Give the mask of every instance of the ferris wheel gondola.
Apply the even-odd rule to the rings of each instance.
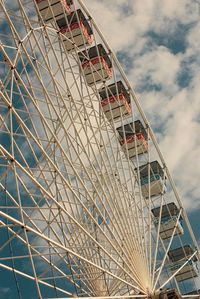
[[[47,0],[25,1],[18,0],[14,8],[9,2],[1,1],[1,27],[9,31],[6,35],[1,32],[0,57],[1,75],[0,96],[0,190],[1,194],[0,215],[1,242],[0,247],[0,269],[4,275],[2,281],[4,288],[8,280],[12,298],[54,298],[74,297],[125,298],[179,298],[186,296],[198,296],[198,270],[199,252],[197,243],[178,193],[156,141],[154,134],[134,92],[117,59],[82,1]]]

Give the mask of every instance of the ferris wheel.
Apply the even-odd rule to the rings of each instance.
[[[114,53],[104,38],[90,13],[81,0],[18,0],[14,2],[6,0],[0,0],[0,192],[1,196],[0,213],[0,298],[18,298],[69,298],[73,297],[126,298],[199,298],[199,252],[198,245],[177,191],[149,123],[129,82]]]

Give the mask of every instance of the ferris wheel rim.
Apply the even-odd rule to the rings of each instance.
[[[113,282],[113,287],[122,281],[124,284],[133,288],[136,292],[144,292],[147,295],[150,290],[145,287],[144,276],[149,277],[151,292],[158,291],[160,286],[157,285],[167,261],[168,255],[172,243],[177,232],[177,226],[178,226],[180,218],[183,217],[196,250],[177,271],[169,275],[169,278],[165,280],[165,282],[161,284],[162,288],[172,280],[196,255],[199,255],[198,245],[190,226],[187,216],[180,201],[180,199],[166,164],[160,151],[153,132],[145,116],[133,90],[113,51],[110,48],[93,19],[82,1],[76,0],[84,10],[90,19],[93,28],[95,28],[110,55],[113,64],[115,64],[132,97],[132,106],[136,106],[148,132],[148,133],[162,163],[164,171],[167,176],[179,205],[180,210],[174,223],[174,227],[166,248],[166,243],[159,239],[163,239],[159,235],[161,227],[162,207],[166,203],[164,199],[164,189],[162,190],[160,215],[156,236],[154,257],[152,257],[153,247],[153,241],[151,240],[153,226],[153,218],[150,210],[155,207],[149,199],[151,197],[150,174],[152,169],[148,168],[148,198],[143,201],[142,186],[139,186],[139,198],[138,201],[135,199],[135,189],[133,188],[133,196],[129,195],[127,182],[122,183],[122,178],[125,178],[128,171],[129,175],[133,175],[136,179],[135,186],[140,185],[139,163],[140,164],[140,159],[138,157],[137,148],[135,161],[127,159],[129,152],[128,146],[126,146],[123,154],[120,145],[112,145],[113,140],[118,140],[117,132],[115,131],[113,116],[111,111],[112,122],[109,125],[104,114],[101,121],[104,122],[105,130],[108,139],[110,136],[106,126],[110,126],[111,130],[114,130],[111,140],[101,137],[106,135],[101,135],[102,125],[98,122],[98,116],[102,114],[102,110],[98,110],[94,113],[94,118],[97,124],[96,130],[94,129],[90,117],[92,119],[92,109],[94,109],[93,99],[96,96],[99,101],[98,87],[96,81],[93,87],[87,87],[86,77],[79,65],[79,73],[76,74],[73,65],[69,64],[69,72],[71,72],[74,81],[72,87],[76,87],[80,95],[88,99],[87,105],[85,103],[81,112],[78,111],[76,120],[79,120],[83,128],[80,129],[78,125],[76,129],[74,124],[69,126],[78,134],[83,131],[86,136],[88,131],[91,130],[91,139],[94,144],[96,141],[97,147],[100,152],[100,156],[102,160],[102,170],[104,166],[107,173],[102,175],[102,178],[104,180],[105,190],[101,187],[102,182],[97,170],[100,164],[97,158],[95,158],[95,149],[89,143],[85,143],[88,146],[88,153],[87,154],[82,140],[68,133],[64,123],[65,116],[58,113],[50,96],[50,87],[48,90],[43,83],[43,88],[45,90],[45,96],[48,102],[48,108],[51,107],[51,111],[49,113],[49,118],[57,117],[57,121],[60,124],[55,128],[47,122],[49,121],[47,117],[39,106],[37,107],[34,95],[32,96],[21,78],[23,76],[23,70],[18,75],[17,70],[15,70],[19,57],[23,57],[24,54],[27,56],[30,64],[32,63],[31,56],[24,45],[27,42],[27,44],[31,41],[31,37],[36,31],[44,31],[47,34],[47,40],[51,41],[48,31],[52,33],[51,37],[54,38],[57,35],[57,30],[50,26],[43,24],[42,26],[31,28],[21,41],[19,36],[17,38],[20,40],[19,47],[11,47],[18,52],[13,63],[5,51],[6,46],[2,44],[0,45],[0,51],[4,52],[8,63],[14,70],[13,74],[17,75],[17,78],[21,80],[20,83],[31,99],[47,133],[51,135],[51,138],[48,137],[48,146],[43,147],[41,139],[37,142],[37,136],[36,135],[38,128],[34,129],[33,134],[28,126],[28,121],[30,117],[32,122],[32,114],[28,111],[27,119],[25,124],[25,119],[21,118],[17,107],[12,106],[12,95],[10,100],[8,94],[4,93],[1,90],[0,93],[5,105],[6,104],[10,109],[11,120],[13,116],[19,121],[18,130],[12,131],[11,136],[13,139],[11,150],[13,151],[13,155],[4,146],[0,145],[0,151],[1,151],[3,159],[8,160],[9,169],[16,173],[17,182],[24,186],[26,185],[23,178],[20,181],[18,168],[28,176],[32,184],[34,182],[34,176],[36,176],[35,182],[41,192],[48,198],[48,205],[43,207],[39,203],[36,208],[38,211],[43,208],[45,213],[48,206],[50,211],[49,216],[45,216],[41,212],[36,220],[31,218],[24,209],[26,208],[21,206],[21,216],[23,220],[25,216],[26,221],[18,222],[19,227],[23,228],[24,231],[33,231],[36,236],[39,232],[26,224],[27,219],[31,220],[33,227],[37,227],[37,222],[39,217],[48,227],[48,217],[51,219],[52,216],[56,222],[56,213],[59,214],[59,211],[64,214],[61,217],[60,223],[58,224],[60,230],[62,230],[63,216],[69,217],[69,222],[64,223],[69,225],[71,222],[84,233],[84,236],[80,234],[80,240],[77,241],[79,247],[89,240],[93,245],[97,246],[99,252],[99,259],[101,257],[104,262],[104,267],[99,266],[97,259],[94,263],[89,260],[89,258],[85,258],[83,254],[79,255],[74,251],[69,252],[78,258],[78,262],[75,262],[76,267],[78,267],[79,257],[81,260],[102,271],[104,277],[102,281],[106,281],[106,273],[116,278],[118,282]],[[27,139],[31,139],[41,151],[44,165],[40,165],[37,170],[41,172],[41,178],[44,175],[44,181],[49,186],[48,180],[45,175],[45,167],[49,167],[48,172],[51,173],[51,167],[55,174],[55,177],[52,176],[51,179],[54,180],[55,186],[57,186],[56,180],[58,176],[63,185],[63,193],[67,187],[73,195],[77,202],[76,209],[81,208],[90,221],[93,221],[94,226],[97,227],[99,234],[101,234],[101,238],[105,238],[105,240],[98,239],[99,238],[91,234],[88,224],[84,229],[84,223],[79,223],[79,219],[76,219],[73,209],[71,208],[71,215],[63,205],[53,197],[51,187],[49,187],[49,193],[39,181],[39,177],[29,165],[21,150],[21,156],[23,157],[23,161],[27,166],[22,166],[22,162],[19,163],[17,155],[17,160],[14,154],[16,151],[15,146],[20,154],[20,149],[13,136],[21,133],[20,130],[24,133]],[[132,198],[132,208],[135,207],[136,219],[130,219],[131,216],[128,217],[127,224],[125,220],[126,217],[122,217],[117,224],[117,217],[119,217],[122,212],[128,214],[129,198],[124,201],[124,203],[111,201],[111,204],[108,199],[119,182],[122,186],[121,190],[118,186],[115,192],[119,196],[123,195],[125,199],[125,194],[128,194],[127,197]],[[75,175],[80,185],[77,184],[77,188],[70,186],[72,178],[69,181],[64,176],[59,164],[56,165],[56,155],[59,150],[62,157]],[[41,62],[41,67],[47,72],[54,83],[55,87],[64,104],[64,97],[58,87],[60,82],[56,79],[56,72],[54,76],[53,69],[47,62],[48,56],[51,50],[46,55]],[[79,162],[85,173],[85,177],[83,181],[75,165],[73,165],[73,159],[70,161],[70,158],[66,155],[62,142],[67,136],[69,144],[68,147],[73,154],[77,156],[76,161]],[[118,161],[118,165],[116,166],[117,174],[119,177],[120,167],[123,168],[123,173],[118,183],[109,160],[109,154],[106,153],[105,148],[110,146],[110,152],[114,161]],[[92,195],[89,193],[89,185],[84,185],[85,178],[92,179],[91,173],[93,171],[93,175],[96,178],[96,186],[94,182],[91,183],[97,197],[96,202],[93,200]],[[66,236],[64,233],[63,236],[56,236],[58,241],[56,244],[53,237],[52,240],[45,235],[45,230],[41,231],[48,242],[58,247],[64,243],[63,236]],[[111,266],[113,262],[116,268],[114,272],[106,270],[107,262],[104,256],[107,256],[107,259],[111,258],[109,262]],[[159,247],[163,245],[164,255],[161,264],[158,264]],[[8,214],[0,211],[0,216],[13,221],[19,221]],[[126,233],[127,230],[130,235],[132,233],[132,236],[128,238],[121,244],[121,233]],[[82,155],[83,152],[88,162],[90,157],[92,157],[94,165],[92,164],[84,165]],[[91,203],[94,205],[94,212],[91,207],[87,207],[86,203],[82,202],[84,196],[87,201],[89,197]],[[81,113],[85,114],[89,125],[85,129]],[[36,51],[37,48],[42,52],[41,41],[36,42],[33,51]],[[32,257],[31,251],[30,255],[37,284],[39,282]],[[52,48],[55,60],[58,62],[58,55],[51,44],[50,49]],[[139,256],[142,259],[142,269],[139,269],[137,258]],[[76,63],[78,61],[79,48],[75,46],[75,54],[77,57]],[[63,59],[68,62],[73,57],[73,54],[68,53],[69,57]],[[78,107],[72,96],[72,105],[78,110]],[[20,208],[20,203],[14,200],[15,208]],[[98,138],[95,135],[98,135],[102,139],[103,146],[101,143],[98,144]],[[102,220],[96,219],[92,213],[97,213]],[[106,158],[104,162],[104,157],[100,150],[101,144]],[[28,63],[23,62],[23,69],[26,71]],[[113,153],[117,150],[120,157],[117,159]],[[88,270],[88,280],[90,284],[89,276],[92,275],[92,270]],[[67,135],[61,139],[59,139],[60,132]],[[121,250],[122,256],[118,255],[116,246]],[[115,72],[113,69],[115,86],[117,81]],[[35,154],[33,145],[29,145],[31,151]],[[12,84],[16,83],[14,75],[12,75]],[[85,248],[86,256],[92,252]],[[137,174],[134,173],[134,165],[137,165]],[[51,147],[51,143],[55,144],[54,153]],[[60,71],[64,77],[64,73],[62,67],[60,66]],[[146,161],[150,162],[150,152]],[[10,199],[12,194],[5,192]],[[99,208],[100,203],[104,209],[102,213],[101,208]],[[87,108],[91,106],[91,112],[88,112]],[[61,196],[62,192],[59,188],[58,194]],[[27,237],[27,232],[25,234],[28,241],[27,244],[31,241]],[[39,165],[40,161],[38,158],[35,160]],[[51,257],[47,263],[52,264]],[[77,82],[79,78],[81,82],[79,86]],[[112,223],[114,234],[110,228]],[[51,233],[57,233],[52,230],[49,233],[51,237]],[[36,67],[34,66],[35,75],[37,73]],[[81,194],[80,185],[82,186],[83,192]],[[87,282],[84,281],[84,287],[86,288]],[[107,87],[104,81],[101,85]],[[91,290],[96,288],[91,284]],[[71,123],[73,123],[73,117],[70,118]],[[63,46],[63,42],[60,41],[60,46]],[[65,245],[62,249],[66,250],[67,248]],[[133,237],[134,232],[138,237]],[[93,64],[91,69],[95,71]],[[123,168],[123,163],[126,163],[126,166]],[[105,202],[101,197],[105,196]],[[38,285],[38,293],[41,291]],[[137,295],[137,297],[143,297],[143,295]],[[132,120],[134,121],[134,115],[132,115]],[[2,123],[6,124],[4,118]],[[14,89],[11,88],[11,95]],[[41,230],[38,223],[38,230]],[[42,78],[37,79],[42,82]],[[136,138],[134,142],[136,148]],[[111,211],[113,207],[115,213]],[[102,242],[106,240],[106,245]],[[22,8],[23,4],[19,1]],[[4,11],[7,14],[6,7]],[[36,77],[39,77],[39,71]],[[94,80],[94,74],[91,80]],[[61,112],[61,106],[58,105]],[[121,211],[120,213],[117,212],[118,209]],[[131,257],[131,251],[134,252]],[[131,267],[128,262],[131,261]],[[95,44],[97,46],[97,43],[95,39]],[[64,87],[60,84],[60,88]],[[121,112],[121,120],[123,116]],[[54,158],[54,161],[49,156]],[[77,213],[80,216],[80,211]],[[84,272],[81,272],[82,277]],[[151,273],[154,276],[151,278]],[[106,189],[108,193],[106,196]],[[57,267],[55,263],[55,270]],[[54,283],[51,285],[55,287]],[[90,172],[88,169],[91,167]],[[111,176],[114,175],[115,179]],[[76,146],[72,145],[76,143]],[[142,212],[144,208],[145,212]],[[51,220],[53,224],[54,220]],[[121,270],[124,272],[121,274]],[[5,90],[9,89],[6,87]],[[27,76],[29,78],[29,73]],[[28,16],[25,19],[28,19]]]

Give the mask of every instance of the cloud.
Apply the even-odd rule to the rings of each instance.
[[[9,294],[11,290],[9,289],[11,288],[6,287],[0,287],[0,293],[5,295],[6,293],[8,296],[8,292]]]
[[[200,117],[199,100],[200,89],[199,84],[200,69],[199,12],[199,2],[188,0],[173,0],[153,1],[149,0],[121,1],[105,1],[85,0],[97,22],[112,46],[118,54],[128,73],[128,77],[136,90],[146,113],[159,139],[160,147],[175,178],[186,207],[192,209],[197,207],[200,191],[198,187],[198,178],[200,174],[199,151],[200,139],[198,133],[200,129],[199,121]],[[102,13],[105,17],[102,23]],[[194,204],[191,205],[191,197]]]
[[[146,52],[135,60],[133,69],[129,73],[130,78],[134,78],[135,86],[141,90],[145,91],[147,86],[158,86],[162,91],[162,93],[171,94],[177,91],[176,76],[180,69],[180,58],[170,52],[167,48],[162,46],[158,46],[148,52]]]
[[[200,68],[199,55],[200,51],[197,2],[189,0],[165,0],[161,1],[144,0],[126,1],[114,0],[108,1],[84,0],[92,11],[107,39],[119,56],[124,64],[131,82],[137,91],[145,111],[150,119],[153,128],[159,138],[160,145],[169,166],[175,176],[178,186],[181,191],[185,205],[189,209],[199,208],[199,197],[200,191],[198,179],[200,172],[200,163],[196,163],[199,159],[199,149],[200,142],[198,132],[200,128],[199,119],[199,97],[200,91],[199,82]],[[84,150],[89,138],[94,150],[90,154],[87,164],[85,159],[85,166],[90,167],[89,159],[95,161],[96,157],[96,139],[88,124],[85,132],[82,125],[78,126],[79,135],[76,141],[82,145],[79,153],[75,154],[63,137],[67,136],[63,128],[56,131],[58,140],[63,147],[74,160],[74,165],[80,156],[84,156]],[[39,228],[45,224],[44,218],[41,213],[32,215]],[[53,218],[53,214],[48,211],[46,203],[43,207],[46,218]],[[72,215],[77,216],[74,206],[66,206]],[[181,44],[179,49],[175,51],[174,44],[170,43],[171,39]],[[48,109],[41,103],[41,111],[48,117]],[[67,133],[76,136],[77,132],[72,128],[67,128]],[[51,194],[55,194],[55,184],[49,187]],[[61,67],[56,65],[52,57],[51,63],[55,69]],[[66,195],[64,191],[60,191],[60,197],[65,199]],[[68,75],[68,83],[72,84],[74,79]],[[55,204],[51,205],[57,215],[58,210]],[[61,230],[56,224],[55,229],[58,235]],[[85,119],[84,114],[80,109],[81,120]],[[110,195],[110,203],[114,197],[107,187]],[[53,175],[46,175],[46,179],[51,180]],[[105,144],[112,134],[104,138]],[[51,237],[57,239],[54,235],[52,230],[50,230]],[[182,80],[187,73],[188,76],[183,84]],[[98,106],[97,100],[91,110]],[[74,196],[70,193],[68,197],[72,200]],[[57,82],[62,79],[55,75]],[[73,94],[78,94],[74,86]],[[68,141],[74,141],[72,137],[68,137]],[[48,85],[49,81],[42,71]],[[53,125],[50,120],[49,125],[52,129]],[[119,195],[120,204],[123,197]],[[46,165],[47,172],[51,168]],[[42,178],[38,172],[38,180]],[[62,95],[62,90],[63,86],[59,88]],[[63,243],[62,236],[59,241]],[[179,36],[181,31],[184,36]],[[53,111],[52,116],[57,116]],[[77,192],[77,198],[81,195]],[[60,170],[64,172],[61,165]],[[37,83],[37,80],[31,82]],[[49,84],[49,93],[51,88]],[[78,101],[78,95],[75,100]],[[26,147],[21,149],[25,151]],[[41,124],[39,123],[37,129]]]

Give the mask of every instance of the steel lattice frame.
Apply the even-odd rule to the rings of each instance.
[[[69,52],[65,50],[62,37],[54,20],[49,24],[44,24],[34,1],[18,1],[14,4],[10,1],[0,0],[0,11],[1,40],[0,49],[0,175],[0,192],[1,196],[0,217],[0,227],[3,238],[0,244],[0,269],[7,271],[14,277],[20,299],[26,287],[21,278],[31,280],[38,298],[68,296],[115,298],[146,297],[161,288],[176,287],[182,293],[197,289],[195,278],[188,283],[177,283],[175,277],[181,268],[172,274],[169,269],[168,253],[173,244],[180,246],[185,242],[182,237],[175,235],[178,220],[183,217],[185,236],[195,249],[194,253],[182,267],[192,259],[194,255],[198,257],[198,246],[175,186],[150,126],[132,89],[115,55],[108,45],[82,1],[73,1],[72,10],[81,9],[87,17],[93,32],[93,46],[99,43],[104,45],[112,62],[112,82],[122,80],[131,96],[131,116],[126,116],[121,113],[120,119],[108,121],[100,105],[99,90],[110,83],[103,81],[91,87],[87,85],[78,55],[79,51],[87,50],[89,46]],[[127,153],[122,150],[116,128],[138,118],[144,123],[148,136],[148,152],[128,160]],[[168,192],[153,198],[143,199],[139,180],[139,166],[157,159],[164,169]],[[173,200],[180,209],[171,238],[164,241],[159,237],[161,222],[161,209],[159,222],[156,230],[153,223],[152,208],[163,205]]]

